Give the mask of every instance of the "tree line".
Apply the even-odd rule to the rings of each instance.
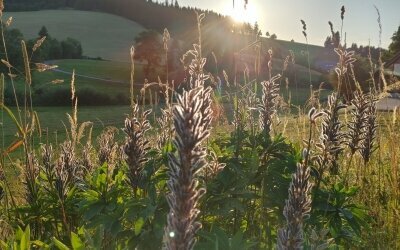
[[[54,38],[48,33],[47,29],[44,25],[38,33],[38,37],[27,41],[27,45],[29,52],[34,47],[38,40],[42,39],[43,41],[42,45],[33,53],[31,60],[33,62],[42,62],[47,60],[66,59],[78,59],[82,58],[83,50],[80,42],[73,38],[67,38],[64,40],[60,41]],[[4,31],[5,41],[7,48],[7,52],[10,62],[14,67],[19,68],[23,68],[23,60],[21,48],[21,40],[25,40],[20,30],[16,29],[9,29],[5,28]],[[3,72],[5,66],[1,65]]]

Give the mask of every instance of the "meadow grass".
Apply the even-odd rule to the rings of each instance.
[[[59,65],[58,69],[70,73],[68,74],[62,72],[50,71],[34,73],[33,79],[35,88],[56,88],[61,86],[59,85],[50,84],[53,80],[58,79],[64,80],[64,84],[60,85],[67,85],[71,78],[72,71],[75,70],[76,75],[76,85],[77,89],[85,87],[90,87],[94,88],[98,91],[113,96],[117,95],[118,93],[127,94],[127,90],[129,89],[129,78],[130,66],[128,63],[108,61],[88,60],[71,59],[67,60],[60,60],[52,61],[51,64]],[[142,79],[143,82],[143,76],[142,74],[143,70],[142,65],[139,64],[135,66],[135,73],[138,77],[137,80]]]
[[[63,60],[57,60],[51,61],[51,64],[57,65],[58,69],[69,72],[73,70],[78,74],[93,77],[102,78],[104,79],[129,83],[130,79],[130,64],[128,63],[112,61],[90,60],[80,59],[65,59]],[[143,69],[141,64],[135,64],[135,77],[137,81],[143,78]]]
[[[88,88],[111,98],[117,98],[119,95],[128,98],[129,94],[130,82],[129,78],[130,66],[128,63],[120,62],[78,59],[68,59],[64,60],[57,60],[49,62],[49,64],[58,65],[57,69],[65,72],[61,72],[49,70],[42,72],[33,71],[32,74],[33,93],[53,91],[60,89],[70,89],[69,83],[71,78],[72,71],[75,70],[76,76],[76,89],[79,90]],[[135,95],[137,95],[144,82],[143,71],[143,65],[137,64],[135,67],[135,75],[137,76],[135,84]],[[14,79],[17,92],[23,93],[25,86],[24,80],[21,76]],[[61,80],[61,83],[52,83],[56,80]],[[6,88],[11,88],[10,84],[6,83]]]
[[[25,99],[20,110],[11,109],[11,113],[20,115],[17,127],[9,117],[2,121],[3,140],[18,132],[21,147],[8,149],[2,155],[2,167],[6,167],[6,174],[1,176],[3,197],[0,221],[6,227],[0,227],[0,243],[5,246],[20,244],[42,244],[49,248],[55,245],[64,249],[78,245],[105,249],[118,248],[143,249],[164,247],[168,249],[192,249],[198,240],[198,249],[228,249],[232,245],[241,249],[273,249],[277,238],[277,249],[328,248],[397,248],[399,180],[397,155],[398,149],[398,123],[396,113],[376,113],[374,95],[368,101],[366,112],[359,112],[363,139],[351,151],[348,147],[350,124],[356,124],[355,112],[348,112],[336,92],[329,95],[327,104],[319,101],[326,97],[328,91],[319,94],[317,100],[306,102],[315,93],[313,88],[284,88],[279,82],[281,75],[272,75],[272,58],[268,64],[269,81],[261,82],[262,96],[258,91],[243,85],[227,87],[226,97],[219,102],[227,110],[215,121],[214,90],[204,82],[210,77],[203,70],[206,59],[202,58],[201,41],[190,52],[192,59],[189,69],[190,82],[186,89],[171,98],[167,87],[165,104],[157,127],[155,118],[160,116],[157,105],[152,118],[145,106],[140,107],[135,103],[133,94],[134,72],[131,72],[131,107],[78,107],[79,76],[71,80],[71,107],[47,108],[35,107],[27,101],[31,88],[29,61],[24,46],[25,74]],[[339,63],[336,69],[340,83],[352,62],[352,54],[338,47]],[[280,94],[290,96],[300,105],[296,112],[282,104]],[[86,120],[94,123],[93,141],[88,139]],[[81,69],[89,74],[95,73],[89,62],[84,62]],[[40,130],[32,117],[33,109],[37,112],[41,122]],[[199,34],[204,15],[198,14]],[[49,145],[39,145],[46,142],[54,142],[54,152]],[[116,126],[117,130],[106,129],[108,125]],[[118,135],[121,127],[125,141]],[[45,132],[39,139],[35,132]],[[364,152],[374,157],[366,160]],[[55,139],[48,136],[57,130]],[[74,67],[65,62],[66,70]],[[20,232],[19,226],[26,227],[25,232]],[[167,135],[158,146],[162,134]],[[30,238],[39,240],[27,243]],[[313,72],[308,68],[310,79]]]
[[[94,136],[98,135],[106,126],[114,126],[118,128],[122,128],[124,123],[124,119],[130,112],[129,106],[89,106],[85,107],[79,107],[78,119],[82,122],[87,121],[93,122]],[[43,134],[41,140],[43,143],[47,141],[47,133],[49,142],[56,142],[56,132],[61,142],[65,137],[65,128],[62,123],[68,124],[66,113],[71,113],[71,107],[36,107],[35,109],[37,112],[40,119],[41,127]],[[6,145],[9,145],[15,138],[14,136],[17,131],[16,127],[12,122],[10,118],[6,115],[4,118],[4,127],[3,127]],[[11,108],[12,112],[16,112],[16,108]]]

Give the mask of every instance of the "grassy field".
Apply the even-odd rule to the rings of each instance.
[[[10,28],[15,28],[20,29],[26,39],[36,38],[41,27],[45,25],[50,35],[55,38],[62,40],[69,37],[79,40],[82,44],[84,55],[92,57],[100,57],[111,60],[128,62],[130,60],[129,53],[129,48],[133,45],[135,37],[144,30],[144,27],[132,21],[116,16],[104,13],[70,10],[44,10],[42,11],[18,12],[9,12],[4,14],[4,21],[11,15],[13,18],[13,22]]]
[[[57,61],[53,61],[52,64],[59,65],[58,69],[66,72],[47,71],[45,72],[34,72],[34,80],[35,88],[57,88],[60,86],[51,84],[52,81],[56,79],[64,80],[63,85],[67,85],[68,87],[71,79],[71,73],[75,68],[76,78],[76,86],[78,90],[84,87],[91,87],[101,92],[107,93],[111,95],[115,95],[119,93],[125,93],[129,90],[130,72],[130,64],[128,63],[106,61],[86,60],[61,60]],[[135,72],[137,79],[141,79],[142,68],[139,64],[136,68]]]
[[[124,119],[129,112],[129,106],[113,106],[101,107],[95,106],[97,107],[80,107],[78,113],[78,121],[81,122],[90,121],[93,123],[94,139],[106,126],[114,126],[119,128],[123,126]],[[40,125],[43,133],[42,138],[38,138],[39,142],[46,142],[47,140],[51,142],[61,141],[65,139],[66,134],[64,124],[69,127],[66,113],[71,113],[71,107],[36,107],[35,110],[38,114],[40,121]],[[12,122],[8,115],[4,112],[3,116],[4,118],[4,126],[3,128],[5,145],[8,145],[16,139],[15,135],[17,131],[16,127]],[[16,108],[11,109],[16,116]]]
[[[115,126],[119,128],[123,126],[124,119],[129,112],[129,106],[79,106],[78,118],[80,122],[89,121],[94,123],[95,137],[105,126]],[[35,107],[35,111],[39,114],[42,130],[49,130],[49,139],[54,142],[56,133],[60,138],[65,138],[65,129],[63,123],[68,124],[66,113],[71,113],[71,106],[62,106],[60,107]],[[113,95],[122,92],[129,92],[129,85],[125,84],[115,84],[77,77],[76,81],[77,89],[86,86],[96,87],[96,90],[107,92],[108,90]],[[310,89],[302,88],[285,90],[282,86],[281,93],[286,102],[290,93],[291,100],[291,104],[296,105],[304,105],[310,97]],[[61,85],[52,85],[50,81],[57,78],[66,79],[62,86],[69,89],[70,78],[71,76],[56,72],[37,73],[41,82],[40,86],[43,88],[59,88]],[[11,121],[6,113],[4,113],[4,132],[6,144],[10,144],[14,140],[14,136],[17,131],[16,127]],[[233,104],[228,101],[224,101],[223,105],[226,106],[224,115],[230,120],[232,119],[232,111],[229,107]],[[65,65],[67,70],[69,64],[72,66],[72,60],[64,60],[58,65]],[[321,91],[321,99],[323,100],[332,91],[326,90]],[[81,59],[83,65],[90,65],[92,64]],[[100,65],[104,63],[95,61],[95,64]],[[11,109],[16,115],[16,107]],[[84,73],[89,74],[90,68]],[[115,78],[119,75],[115,73]],[[47,140],[44,136],[43,140]]]
[[[92,89],[99,93],[105,94],[110,97],[113,98],[119,95],[127,96],[130,88],[130,63],[108,61],[88,60],[69,59],[67,60],[60,60],[52,61],[50,64],[58,65],[57,71],[33,72],[33,90],[42,92],[53,91],[62,88],[69,89],[73,70],[75,70],[75,83],[77,91],[87,88]],[[135,67],[135,75],[137,91],[138,92],[143,82],[143,66],[138,63]],[[23,78],[17,78],[16,87],[20,92],[23,92],[24,86]],[[60,84],[53,84],[52,81],[57,80],[63,80],[64,82]]]
[[[73,59],[67,59],[63,60],[57,60],[50,63],[58,65],[58,69],[65,71],[71,72],[75,69],[76,74],[116,81],[124,82],[126,83],[130,81],[130,75],[131,67],[130,63],[119,62],[109,61],[85,60]],[[143,79],[142,66],[136,63],[135,68],[135,79]]]

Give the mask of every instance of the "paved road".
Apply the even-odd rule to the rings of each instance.
[[[395,98],[391,98],[385,97],[381,99],[380,99],[377,104],[377,109],[383,111],[393,111],[396,107],[399,108],[400,108],[400,99]]]

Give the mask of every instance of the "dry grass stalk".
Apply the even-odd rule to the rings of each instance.
[[[337,162],[339,155],[343,150],[343,143],[345,136],[342,130],[344,125],[340,122],[339,117],[339,111],[347,106],[340,103],[337,99],[337,93],[334,93],[328,97],[328,107],[323,110],[324,114],[322,118],[321,133],[319,137],[319,141],[316,145],[318,150],[318,154],[315,158],[315,162],[318,167],[318,177],[317,188],[321,180],[326,169],[328,169],[335,173],[338,169],[338,164]]]
[[[130,100],[131,108],[133,109],[135,104],[134,97],[134,69],[135,69],[134,65],[135,59],[134,60],[135,52],[135,48],[132,46],[130,49],[131,66],[130,83]]]
[[[77,183],[82,182],[83,178],[83,172],[79,166],[75,156],[74,147],[71,141],[67,141],[60,145],[60,154],[55,167],[54,172],[54,177],[53,188],[56,192],[58,199],[60,208],[61,218],[65,228],[65,230],[70,231],[70,225],[68,222],[68,218],[65,207],[66,200],[69,192]]]
[[[74,104],[76,91],[75,86],[75,70],[73,70],[71,80],[71,99],[73,106]]]
[[[206,153],[200,146],[201,142],[209,136],[209,130],[203,125],[207,123],[204,120],[200,109],[203,103],[201,96],[204,89],[199,87],[188,91],[184,91],[183,95],[178,97],[178,104],[174,109],[174,120],[176,132],[174,143],[178,151],[178,156],[169,154],[170,178],[168,185],[171,192],[167,197],[170,208],[170,212],[168,216],[168,223],[166,231],[166,235],[167,239],[166,243],[167,249],[192,249],[195,243],[195,234],[202,224],[195,221],[200,211],[196,208],[198,200],[205,193],[205,189],[197,189],[198,183],[196,177],[198,172],[207,165],[204,159]]]
[[[49,65],[42,63],[35,63],[38,72],[43,72],[49,70],[51,70],[57,68],[59,67],[56,65]]]
[[[42,45],[46,38],[46,36],[45,36],[41,37],[41,38],[37,40],[32,49],[32,52],[34,52]]]
[[[208,180],[215,178],[218,174],[220,172],[224,169],[226,165],[225,163],[221,163],[218,161],[218,157],[216,153],[213,151],[208,151],[208,157],[210,158],[209,163],[206,169],[202,170],[204,171],[204,177]]]
[[[13,67],[9,62],[3,59],[1,59],[1,61],[6,67],[11,68]]]
[[[59,84],[64,83],[64,80],[62,79],[54,79],[56,80],[52,80],[51,83],[54,84]]]
[[[260,120],[260,128],[264,131],[265,135],[270,135],[272,127],[273,119],[277,111],[277,103],[280,89],[279,85],[276,81],[282,76],[278,74],[270,79],[269,81],[265,81],[261,83],[262,85],[262,90],[263,96],[262,94],[261,102],[258,107],[261,119]]]
[[[4,8],[4,4],[3,0],[0,0],[0,17],[2,17]]]
[[[157,118],[158,127],[159,127],[157,139],[157,146],[158,150],[162,151],[162,150],[169,141],[171,141],[172,137],[174,133],[173,121],[172,120],[173,118],[171,113],[169,109],[161,109],[161,113],[162,113],[161,117]]]
[[[37,202],[38,198],[39,186],[38,187],[39,167],[38,162],[34,154],[32,153],[27,153],[26,158],[26,160],[24,172],[24,182],[26,189],[26,200],[28,204],[33,205]]]
[[[70,130],[66,129],[67,136],[70,136],[71,141],[74,148],[79,144],[81,139],[83,138],[86,128],[90,127],[92,124],[92,122],[83,122],[83,123],[79,125],[78,120],[78,99],[76,95],[75,82],[75,70],[73,70],[71,81],[71,91],[72,111],[72,115],[71,115],[67,113],[67,117],[70,125]]]
[[[26,46],[25,41],[22,40],[21,42],[23,58],[24,59],[25,75],[25,82],[29,85],[31,85],[32,81],[32,78],[30,69],[30,65],[29,58]]]
[[[189,71],[191,76],[190,89],[177,96],[178,104],[173,108],[174,123],[176,132],[175,134],[174,143],[177,149],[177,155],[169,153],[169,174],[170,178],[167,184],[170,192],[167,196],[167,199],[170,209],[167,219],[167,226],[165,230],[165,247],[168,249],[193,249],[195,242],[195,234],[200,228],[202,224],[195,220],[200,212],[197,206],[198,201],[205,192],[205,188],[198,188],[198,182],[197,178],[200,171],[208,166],[205,160],[206,153],[200,144],[210,135],[209,128],[212,118],[212,112],[210,106],[211,102],[210,94],[213,89],[204,87],[204,81],[208,78],[202,73],[205,62],[205,58],[201,58],[201,51],[200,46],[195,45],[194,50],[190,52],[194,57],[189,67]]]
[[[171,37],[170,38],[170,34],[168,30],[168,29],[165,28],[163,34],[163,39],[162,37],[164,49],[165,55],[166,64],[165,65],[166,69],[167,85],[169,81],[169,76],[168,53],[169,48],[168,47],[169,42]]]
[[[303,164],[298,163],[296,173],[292,175],[292,181],[289,188],[289,197],[285,205],[283,213],[287,223],[286,227],[278,231],[278,237],[277,248],[282,250],[291,249],[303,249],[303,221],[308,218],[311,210],[311,202],[312,204],[311,193],[312,185],[309,181],[310,175],[310,168]]]
[[[84,147],[82,153],[81,165],[84,169],[86,173],[91,173],[94,168],[95,165],[93,161],[92,160],[92,156],[93,146],[88,142]]]
[[[46,143],[46,145],[42,145],[41,148],[42,164],[41,166],[42,170],[46,177],[49,182],[51,183],[54,177],[54,171],[55,165],[53,162],[53,155],[54,153],[53,148],[51,144],[47,145]]]
[[[354,57],[354,51],[348,51],[341,48],[335,48],[334,50],[339,57],[339,61],[335,69],[336,74],[337,78],[333,82],[337,91],[340,95],[344,95],[346,99],[351,99],[350,97],[352,94],[354,90],[349,84],[344,85],[345,76],[351,75],[351,70],[353,66],[353,64],[356,60]]]
[[[116,158],[116,155],[118,146],[114,139],[115,135],[116,129],[112,128],[106,128],[106,130],[99,136],[98,141],[99,148],[98,153],[98,161],[100,165],[102,165],[107,162],[109,166],[113,164]]]
[[[366,119],[367,121],[366,113],[369,107],[368,99],[367,95],[360,92],[359,90],[354,93],[354,97],[350,103],[355,107],[350,111],[353,117],[351,121],[347,124],[348,130],[347,136],[348,140],[347,143],[351,151],[352,156],[360,147],[360,144],[363,139],[363,135],[362,132],[366,125]]]
[[[361,142],[360,149],[360,153],[364,161],[364,164],[366,164],[370,161],[372,153],[376,150],[375,142],[378,124],[377,119],[376,100],[371,97],[370,98],[366,115],[366,119],[364,128],[362,132],[363,134],[363,141]]]
[[[73,145],[71,141],[66,141],[60,145],[60,153],[56,167],[55,175],[57,179],[65,181],[63,186],[72,184],[78,181],[81,176],[77,162]],[[60,195],[65,195],[67,193],[59,192]],[[67,191],[63,188],[58,191]]]
[[[125,122],[125,126],[123,130],[126,135],[126,139],[125,143],[122,148],[125,155],[125,160],[128,166],[128,171],[127,175],[129,184],[133,191],[137,190],[144,166],[144,163],[148,161],[146,155],[149,149],[149,141],[145,139],[145,134],[151,127],[147,117],[150,114],[151,110],[149,110],[144,112],[143,113],[141,121],[137,116],[131,118],[126,118]],[[134,109],[138,109],[138,105],[135,105]],[[138,111],[133,113],[138,113]]]
[[[13,20],[13,17],[11,16],[7,19],[6,23],[6,27],[9,27],[11,24]]]

